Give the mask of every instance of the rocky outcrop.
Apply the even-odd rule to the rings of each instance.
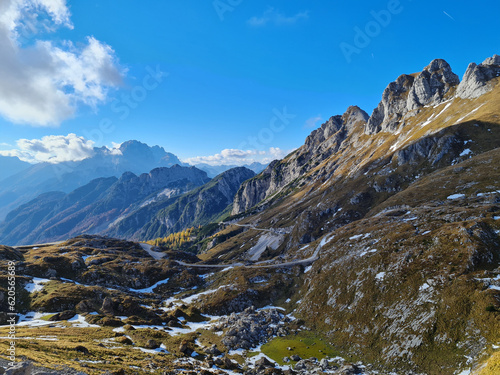
[[[490,81],[495,78],[500,76],[500,56],[495,54],[493,57],[488,58],[482,63],[478,65],[474,63],[470,63],[464,75],[462,80],[457,89],[457,96],[464,99],[472,99],[480,96],[491,90],[492,86]]]
[[[446,95],[451,89],[459,84],[459,79],[445,60],[439,59],[435,59],[420,73],[416,76],[403,74],[394,82],[390,83],[384,91],[381,101],[368,121],[365,131],[368,134],[375,134],[382,131],[389,132],[394,132],[400,125],[404,116],[409,112],[420,108],[427,105],[435,105],[441,103]]]
[[[290,318],[277,309],[256,310],[253,306],[238,314],[233,314],[221,318],[218,323],[212,328],[215,332],[225,331],[221,342],[229,349],[250,349],[259,345],[265,342],[271,337],[278,335],[282,336],[286,335],[288,331],[283,324],[290,322]]]
[[[437,104],[441,102],[445,94],[449,92],[451,88],[459,84],[460,81],[458,76],[452,72],[451,68],[445,60],[437,59],[431,62],[416,78],[409,94],[407,104],[407,109],[410,110],[417,109],[420,107],[431,104]]]
[[[295,182],[317,166],[323,161],[339,151],[348,136],[352,134],[354,129],[358,126],[363,127],[370,116],[357,106],[350,106],[342,116],[333,116],[319,128],[313,131],[305,140],[305,144],[288,157],[282,160],[273,162],[262,172],[254,178],[244,183],[235,196],[232,214],[238,214],[246,211],[253,207],[263,200],[278,192],[286,186]]]

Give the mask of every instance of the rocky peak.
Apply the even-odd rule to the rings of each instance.
[[[343,115],[339,115],[333,116],[319,128],[315,130],[306,138],[305,145],[306,150],[311,151],[321,145],[329,139],[329,143],[335,143],[340,144],[348,133],[352,131],[353,127],[360,122],[365,123],[369,118],[368,114],[357,106],[350,106]],[[335,134],[336,136],[332,138]]]
[[[437,104],[441,102],[445,94],[453,87],[459,84],[460,81],[458,76],[452,72],[451,68],[445,60],[439,59],[435,59],[417,76],[408,97],[407,110],[413,110],[428,104]]]
[[[365,131],[369,134],[374,134],[383,131],[393,132],[399,126],[404,115],[413,110],[417,110],[423,106],[438,104],[443,101],[445,96],[451,89],[459,84],[459,77],[452,70],[448,63],[442,59],[435,59],[418,74],[410,75],[403,74],[394,82],[390,83],[383,93],[382,100],[374,111],[368,122]]]
[[[370,117],[365,128],[365,132],[368,134],[374,134],[383,131],[391,131],[395,129],[406,110],[408,94],[415,80],[413,76],[404,74],[399,76],[396,81],[390,83],[384,91],[382,97],[381,101]]]
[[[363,110],[357,106],[350,106],[342,116],[342,119],[348,132],[350,132],[356,124],[361,123],[365,123],[369,120],[369,115]]]
[[[500,56],[495,54],[493,57],[488,58],[482,63],[478,65],[474,63],[470,63],[464,75],[462,80],[457,89],[457,96],[464,99],[472,99],[480,96],[491,90],[492,86],[490,81],[495,78],[500,76]]]
[[[305,142],[306,148],[311,149],[325,141],[328,138],[340,130],[343,124],[341,116],[333,116],[326,122],[321,125],[321,127],[315,130],[306,138]]]

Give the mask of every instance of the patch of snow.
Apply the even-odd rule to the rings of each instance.
[[[163,344],[161,344],[159,348],[153,349],[148,349],[141,347],[133,347],[133,349],[140,350],[143,352],[153,354],[158,354],[162,353],[164,354],[168,354],[170,353],[166,350],[166,346]]]
[[[377,252],[377,249],[372,249],[370,250],[366,250],[359,254],[358,257],[362,257],[370,253],[374,253]]]
[[[496,220],[500,220],[500,216],[494,216],[493,219]]]
[[[133,292],[142,293],[153,293],[153,290],[160,285],[168,283],[169,279],[168,277],[167,279],[159,281],[153,285],[147,288],[141,289],[134,289],[130,288],[129,290]]]
[[[322,239],[320,243],[320,247],[322,247],[332,240],[334,237],[334,235],[330,235],[332,236],[326,236]]]
[[[464,116],[459,119],[456,123],[459,123],[460,122],[477,111],[484,105],[484,103],[482,104],[478,107],[473,110]]]
[[[419,288],[419,291],[423,291],[428,289],[429,287],[430,289],[430,285],[426,283],[422,284]]]
[[[448,200],[452,200],[461,198],[465,197],[465,194],[453,194],[447,197]]]
[[[32,282],[26,284],[24,288],[30,293],[43,290],[43,284],[49,282],[50,280],[51,279],[47,279],[34,277]]]
[[[363,234],[358,234],[360,235],[355,235],[349,238],[349,240],[353,240],[363,237]]]
[[[30,312],[28,313],[23,315],[22,313],[19,317],[19,320],[17,324],[17,326],[23,326],[36,327],[49,325],[55,323],[51,321],[43,320],[42,318],[46,316],[52,315],[55,313],[44,313],[34,312]]]
[[[386,274],[385,272],[379,272],[375,277],[375,279],[379,280],[383,280]]]
[[[473,152],[469,149],[465,149],[459,156],[462,156],[460,157],[465,156],[470,154]]]
[[[67,321],[73,325],[73,327],[80,328],[100,328],[100,326],[95,324],[89,324],[89,323],[85,321],[85,317],[79,314],[77,314],[72,318]]]
[[[258,310],[256,311],[266,310],[275,309],[285,311],[285,309],[281,307],[270,305],[268,305],[263,307],[255,310]]]
[[[411,218],[406,218],[402,220],[405,222],[416,220],[419,218],[417,217],[409,217]]]
[[[432,231],[428,230],[424,232],[420,235],[425,235],[431,233],[431,232]]]
[[[233,288],[233,286],[231,285],[223,285],[215,289],[206,291],[191,295],[191,296],[183,298],[171,297],[168,299],[164,301],[164,304],[168,306],[171,302],[172,303],[176,306],[183,304],[187,304],[186,305],[190,304],[196,300],[201,296],[214,293],[221,289],[226,288]],[[163,310],[168,310],[170,309],[164,307]]]
[[[308,273],[312,268],[312,265],[310,265],[306,267],[304,271],[304,273]]]
[[[488,289],[492,289],[498,291],[500,291],[500,286],[492,285],[490,285]]]

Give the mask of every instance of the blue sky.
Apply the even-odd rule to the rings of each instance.
[[[384,88],[400,74],[420,71],[434,58],[445,58],[461,78],[469,62],[479,62],[500,51],[500,34],[497,29],[500,4],[497,0],[486,0],[475,6],[465,2],[400,0],[339,2],[335,1],[262,0],[170,1],[102,0],[66,1],[66,9],[56,8],[57,0],[39,0],[43,4],[35,30],[25,30],[30,8],[14,19],[25,28],[16,28],[17,52],[29,71],[32,59],[45,78],[56,81],[37,97],[21,84],[15,84],[19,109],[14,111],[8,99],[2,104],[2,96],[13,90],[1,90],[4,80],[0,79],[0,151],[19,149],[18,139],[41,139],[48,136],[67,137],[69,133],[93,141],[95,146],[110,146],[131,139],[163,147],[181,158],[216,163],[268,159],[281,156],[302,144],[306,136],[330,116],[343,113],[349,105],[358,105],[370,114],[379,101]],[[63,53],[68,69],[49,69],[40,62],[44,53],[53,56]],[[0,75],[25,77],[22,68],[0,63]],[[31,5],[35,0],[5,0],[11,4]],[[79,61],[75,69],[82,72],[73,76],[71,61]],[[51,102],[38,111],[35,107],[45,99]],[[100,58],[89,61],[88,54],[99,54]],[[40,41],[50,42],[50,47],[40,48]],[[54,90],[54,97],[42,93]],[[33,151],[25,148],[22,155]],[[359,37],[359,30],[368,36]]]

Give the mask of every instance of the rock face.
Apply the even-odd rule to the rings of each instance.
[[[283,160],[273,162],[259,175],[243,184],[235,198],[232,215],[240,214],[268,201],[278,194],[286,195],[286,188],[295,188],[310,181],[330,178],[336,169],[354,160],[358,163],[366,161],[366,155],[362,158],[363,150],[373,146],[373,138],[365,137],[377,134],[386,134],[382,137],[401,136],[403,130],[408,132],[415,123],[414,119],[423,111],[430,111],[429,121],[440,116],[448,105],[439,108],[439,112],[432,113],[433,108],[457,97],[476,97],[491,89],[493,78],[500,76],[500,56],[495,55],[478,66],[471,64],[462,83],[445,60],[435,59],[418,74],[402,74],[384,90],[381,101],[370,117],[358,107],[351,107],[341,116],[334,116],[307,137],[305,144]],[[398,148],[398,141],[392,140],[390,151],[396,151],[399,165],[405,164],[407,160],[421,160],[424,154],[428,155],[432,154],[432,164],[455,157],[455,152],[459,147],[458,143],[451,139],[444,140],[422,139],[402,152]],[[326,160],[335,160],[324,167],[320,167]],[[384,142],[384,138],[377,138],[376,142]],[[420,125],[426,125],[423,120]],[[444,116],[440,120],[446,120]]]
[[[160,206],[155,206],[153,213],[143,225],[140,221],[147,209],[140,210],[121,221],[112,233],[114,235],[126,234],[135,238],[144,238],[151,239],[171,233],[193,226],[207,224],[222,214],[232,203],[236,193],[243,182],[255,176],[254,172],[244,167],[236,167],[221,174],[208,183],[183,195],[167,201]],[[128,230],[133,230],[133,233]]]
[[[460,84],[457,89],[457,96],[464,99],[471,99],[476,98],[491,90],[492,87],[490,83],[492,79],[500,76],[500,56],[495,54],[493,57],[488,58],[482,63],[478,65],[471,63],[468,67]]]
[[[424,70],[415,77],[412,75],[402,75],[394,82],[390,83],[384,91],[381,101],[368,121],[366,128],[366,134],[375,134],[382,131],[393,132],[398,128],[404,115],[410,111],[418,109],[426,105],[435,105],[441,103],[448,92],[460,82],[458,76],[452,72],[451,68],[447,62],[441,59],[435,59]]]
[[[364,126],[369,116],[360,107],[352,106],[341,116],[333,116],[318,129],[312,132],[306,139],[304,145],[287,158],[280,161],[274,161],[262,172],[254,178],[244,183],[237,193],[234,202],[232,214],[237,214],[245,211],[277,192],[293,181],[311,170],[340,149],[347,137],[358,126]]]
[[[445,60],[439,59],[435,59],[416,77],[408,98],[407,107],[408,110],[418,109],[419,107],[430,104],[437,104],[441,102],[444,96],[450,89],[459,84],[459,79],[457,75],[453,73],[450,66]]]

